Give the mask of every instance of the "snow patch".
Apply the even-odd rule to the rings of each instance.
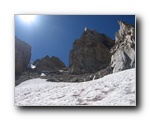
[[[60,73],[63,73],[65,71],[63,70],[59,70]]]
[[[87,27],[85,27],[84,31],[87,31]]]
[[[95,77],[94,75],[93,80],[95,80],[96,75]]]
[[[43,73],[42,72],[40,76],[47,76]]]
[[[31,63],[31,68],[34,69],[36,68],[36,66],[32,64]]]

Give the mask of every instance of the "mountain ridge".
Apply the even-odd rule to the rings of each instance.
[[[29,68],[28,70],[24,72],[20,78],[17,79],[21,81],[21,82],[30,78],[34,78],[39,77],[48,79],[50,81],[62,82],[60,81],[69,82],[83,82],[103,77],[106,75],[121,71],[135,67],[135,34],[135,30],[134,26],[121,21],[118,21],[119,26],[120,24],[120,29],[116,32],[115,37],[115,41],[108,37],[107,35],[99,33],[95,30],[91,30],[88,28],[86,26],[80,38],[75,40],[73,43],[73,46],[69,56],[69,67],[66,67],[64,63],[57,57],[53,56],[51,58],[47,55],[41,59],[34,61],[33,66],[34,64],[34,69]],[[39,76],[44,73],[45,73],[45,76]],[[17,85],[21,83],[20,82],[16,81]]]

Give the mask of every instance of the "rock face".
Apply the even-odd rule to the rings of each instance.
[[[111,66],[113,69],[113,73],[116,72],[135,67],[135,30],[134,26],[133,26],[121,21],[118,21],[119,25],[120,25],[120,29],[119,30],[115,35],[115,46],[111,49],[111,53],[113,54],[111,58]]]
[[[15,74],[18,75],[22,73],[23,71],[27,70],[27,67],[30,61],[31,55],[31,46],[23,41],[22,41],[16,37],[15,38]]]
[[[49,72],[54,72],[66,67],[64,63],[57,57],[53,56],[50,58],[49,56],[45,56],[45,57],[40,60],[41,59],[36,60],[33,64],[36,66],[35,71],[40,72],[44,72],[42,71]]]
[[[78,74],[89,73],[93,73],[105,68],[110,64],[111,58],[110,50],[113,45],[114,45],[114,41],[108,37],[104,34],[101,34],[97,32],[94,30],[92,31],[87,28],[85,28],[85,30],[82,35],[81,38],[76,40],[73,44],[73,48],[70,52],[69,61],[69,68],[70,66],[69,72],[72,74]]]

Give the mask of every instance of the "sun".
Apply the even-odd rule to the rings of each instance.
[[[35,20],[36,16],[37,15],[19,15],[19,17],[23,22],[27,23],[31,23]]]

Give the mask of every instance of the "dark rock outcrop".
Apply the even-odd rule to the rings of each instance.
[[[49,56],[45,56],[45,57],[40,60],[41,59],[36,60],[33,64],[36,66],[35,71],[40,72],[49,72],[47,73],[52,72],[56,72],[61,69],[66,67],[64,63],[57,57],[53,56],[50,58]]]
[[[110,64],[111,58],[110,50],[113,45],[114,45],[114,41],[104,34],[101,34],[95,31],[96,30],[91,31],[87,28],[85,28],[85,30],[82,35],[81,38],[76,40],[73,44],[73,48],[70,52],[69,61],[69,68],[70,66],[69,72],[72,74],[78,74],[89,73],[93,73],[105,68]]]
[[[35,78],[40,78],[40,75],[38,73],[29,71],[24,71],[26,72],[22,72],[21,75],[17,76],[15,80],[15,86],[16,86],[25,81]]]
[[[115,35],[115,46],[111,49],[111,53],[113,54],[111,58],[111,66],[113,69],[113,73],[116,72],[135,67],[135,30],[134,26],[133,26],[121,21],[118,21],[119,25],[120,25],[120,29],[119,30]]]
[[[31,46],[25,42],[23,41],[22,41],[16,37],[15,38],[15,74],[16,76],[21,74],[22,72],[27,70],[27,67],[30,61],[31,55]]]

